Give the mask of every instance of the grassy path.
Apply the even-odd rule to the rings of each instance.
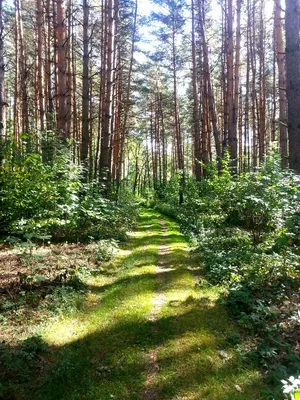
[[[42,389],[31,398],[43,400],[108,400],[112,399],[119,400],[189,400],[198,399],[209,400],[262,399],[260,377],[258,372],[242,364],[238,356],[230,347],[228,339],[234,332],[222,305],[217,302],[218,290],[209,286],[197,287],[199,270],[191,263],[187,245],[176,224],[153,211],[144,211],[141,215],[138,228],[120,252],[118,258],[98,276],[89,280],[90,289],[84,309],[79,313],[53,323],[44,333],[44,338],[51,347],[52,361],[39,378]]]

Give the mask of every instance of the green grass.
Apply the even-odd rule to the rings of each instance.
[[[88,280],[89,289],[84,306],[81,311],[52,322],[42,331],[42,339],[50,345],[46,357],[34,383],[30,379],[12,399],[61,400],[134,400],[143,399],[150,351],[156,351],[160,371],[151,379],[150,387],[159,399],[186,400],[198,399],[209,400],[243,400],[263,399],[266,390],[257,371],[250,366],[246,366],[237,353],[231,348],[227,339],[235,332],[223,306],[218,301],[218,289],[207,285],[197,286],[201,271],[193,263],[188,251],[188,247],[175,222],[164,218],[168,231],[163,235],[159,215],[156,211],[142,210],[138,228],[119,252],[117,259],[105,267],[102,274]],[[160,293],[164,294],[163,304],[157,311],[156,320],[151,322],[155,299]],[[162,245],[168,246],[164,254],[159,254]],[[157,275],[158,265],[161,269]]]

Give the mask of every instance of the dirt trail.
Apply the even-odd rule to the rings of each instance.
[[[168,247],[164,239],[163,239],[160,246],[159,253],[159,262],[156,273],[160,283],[160,290],[154,298],[153,301],[153,309],[148,319],[153,323],[154,336],[158,334],[159,327],[157,323],[159,313],[161,309],[164,305],[166,301],[166,296],[164,290],[165,281],[164,276],[164,272],[168,271],[167,265],[165,264],[164,255],[168,252]],[[157,349],[150,349],[147,355],[149,361],[147,375],[146,383],[145,384],[146,388],[143,394],[142,400],[159,400],[158,394],[152,386],[152,382],[160,371],[160,367],[157,359],[158,355]],[[162,227],[163,236],[166,236],[167,232],[167,227],[165,221],[162,219],[160,219],[161,229]]]

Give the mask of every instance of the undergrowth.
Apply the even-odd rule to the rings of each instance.
[[[72,162],[72,157],[68,150],[63,149],[56,152],[48,163],[44,162],[39,154],[25,155],[13,160],[8,160],[1,166],[0,175],[0,234],[7,243],[25,243],[38,242],[42,243],[47,241],[58,242],[66,241],[73,242],[113,238],[117,240],[126,240],[126,233],[135,223],[137,216],[137,207],[132,195],[124,191],[120,192],[118,202],[112,197],[104,197],[98,182],[83,183],[83,169]]]

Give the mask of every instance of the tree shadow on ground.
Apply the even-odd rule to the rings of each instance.
[[[42,400],[109,399],[128,400],[141,399],[147,370],[147,350],[158,348],[201,329],[202,340],[191,347],[159,359],[160,369],[167,371],[177,366],[177,373],[168,375],[163,384],[154,388],[159,394],[159,399],[173,399],[175,395],[183,391],[187,392],[201,384],[206,386],[207,399],[215,400],[209,393],[210,382],[220,378],[227,383],[228,387],[219,399],[244,399],[243,394],[232,389],[231,380],[236,378],[236,368],[241,368],[240,362],[234,357],[217,365],[212,362],[212,352],[218,349],[230,351],[230,347],[216,319],[220,312],[208,302],[200,301],[192,305],[188,304],[188,308],[184,313],[161,318],[154,322],[148,321],[129,321],[111,326],[106,329],[96,332],[62,347],[49,346],[41,341],[35,342],[32,338],[32,345],[27,347],[22,344],[15,347],[2,344],[0,357],[2,368],[0,376],[2,384],[2,400],[16,400],[31,399]],[[202,361],[192,365],[186,361],[197,358]],[[209,312],[210,318],[205,318]],[[252,382],[254,391],[255,382]]]
[[[132,314],[124,314],[124,318],[115,321],[110,318],[116,307],[129,300],[132,295],[142,295],[144,291],[151,289],[159,293],[162,289],[154,273],[143,273],[136,275],[128,275],[102,286],[90,286],[91,293],[102,295],[100,304],[93,308],[84,310],[84,317],[87,321],[98,310],[105,306],[107,323],[82,337],[62,346],[47,345],[42,339],[29,338],[29,343],[14,345],[3,343],[0,349],[0,400],[142,400],[149,366],[149,351],[156,348],[162,379],[152,381],[151,386],[160,400],[180,399],[179,394],[196,393],[202,387],[200,397],[190,397],[194,399],[213,400],[244,400],[263,399],[255,380],[244,384],[242,394],[234,388],[235,381],[243,371],[244,366],[236,355],[224,359],[216,354],[221,350],[231,355],[231,345],[227,339],[229,333],[226,326],[223,307],[205,297],[198,299],[190,296],[175,304],[168,302],[169,314],[163,314],[153,321],[146,315]],[[177,238],[181,236],[177,243],[182,242],[182,235],[170,235],[171,237],[157,235],[150,238],[154,250],[145,251],[148,237],[133,236],[129,244],[124,246],[124,250],[133,248],[134,252],[121,260],[122,265],[133,262],[137,271],[145,265],[145,257],[158,260],[156,252],[163,241],[173,245]],[[171,286],[173,281],[178,283],[187,271],[187,252],[175,248],[161,255],[163,267],[174,266],[174,270],[162,271],[164,286]],[[153,217],[150,213],[141,220],[139,233],[147,233]],[[210,387],[216,387],[216,380],[221,382],[218,398]],[[177,348],[171,346],[175,341],[183,344]],[[162,351],[163,348],[170,348],[170,352]],[[245,392],[254,394],[245,396]]]

